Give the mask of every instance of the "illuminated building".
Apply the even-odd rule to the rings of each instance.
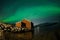
[[[15,26],[19,28],[21,27],[21,22],[17,22]]]
[[[24,26],[28,29],[31,30],[31,22],[28,20],[24,19],[24,21],[23,19],[21,23],[23,24],[21,26],[23,27]],[[25,24],[26,25],[24,25],[24,24]]]
[[[31,30],[33,27],[33,23],[28,20],[25,19],[20,22],[17,22],[16,25],[16,27],[21,28],[19,27],[24,28],[28,28],[26,29]]]

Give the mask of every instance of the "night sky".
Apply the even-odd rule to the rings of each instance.
[[[46,22],[59,22],[60,18],[60,0],[0,0],[0,22],[6,22],[10,23],[11,22],[12,23],[23,20],[23,19],[27,19],[30,20],[36,24]]]

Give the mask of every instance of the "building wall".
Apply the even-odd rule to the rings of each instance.
[[[20,28],[21,26],[21,22],[17,22],[16,25],[16,27]]]
[[[26,29],[27,27],[30,31],[31,29],[31,22],[27,20],[22,20],[23,23],[26,23]]]

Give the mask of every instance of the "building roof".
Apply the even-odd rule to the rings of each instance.
[[[23,19],[22,22],[24,21],[27,22],[27,21],[30,22],[32,21],[25,19]]]

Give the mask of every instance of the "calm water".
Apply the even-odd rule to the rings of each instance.
[[[60,36],[60,31],[58,30],[50,30],[52,31],[43,30],[42,28],[38,27],[36,28],[35,28],[33,32],[20,33],[16,33],[6,32],[0,31],[0,40],[60,40],[60,39],[59,36],[60,38],[59,34]]]

